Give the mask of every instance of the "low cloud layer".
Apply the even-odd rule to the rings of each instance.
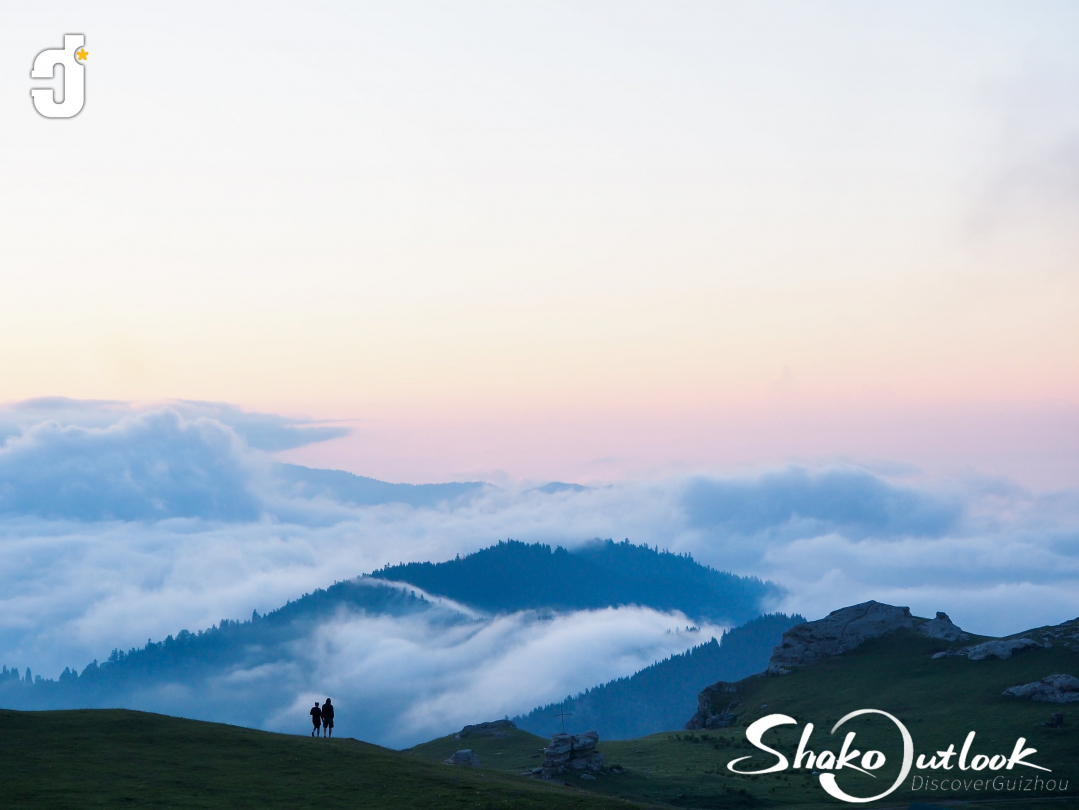
[[[687,484],[682,498],[690,526],[734,536],[753,537],[764,533],[789,537],[816,536],[835,532],[851,538],[917,536],[939,537],[955,527],[962,514],[962,504],[957,500],[890,484],[866,471],[855,469],[832,469],[814,473],[806,469],[792,468],[746,480],[715,480],[699,476]]]
[[[321,626],[312,637],[293,646],[291,659],[251,669],[233,670],[194,691],[175,684],[131,695],[130,706],[295,733],[310,729],[309,710],[313,703],[331,697],[336,707],[335,733],[401,748],[458,730],[465,724],[512,715],[561,698],[582,688],[633,672],[721,633],[722,628],[706,626],[687,633],[685,616],[631,607],[545,616],[526,611],[467,623],[445,624],[430,615],[365,617],[345,614]]]
[[[714,567],[773,580],[788,590],[783,602],[770,607],[817,617],[835,608],[870,598],[908,606],[921,616],[945,609],[959,624],[977,632],[1001,634],[1079,616],[1079,493],[1031,493],[1000,480],[931,480],[906,470],[889,475],[854,466],[780,468],[735,478],[702,475],[555,492],[480,489],[467,498],[419,509],[395,502],[356,507],[325,497],[295,498],[275,480],[273,460],[260,448],[276,446],[225,406],[136,410],[117,403],[11,406],[0,413],[8,436],[0,451],[0,662],[49,676],[153,639],[276,608],[297,595],[390,563],[451,558],[508,538],[575,546],[601,536],[685,552]],[[467,631],[435,632],[420,619],[341,618],[324,626],[280,671],[237,672],[218,683],[210,706],[224,707],[253,682],[274,694],[272,702],[238,710],[236,721],[287,731],[306,716],[306,702],[331,694],[371,720],[380,740],[397,745],[473,720],[514,713],[638,668],[693,641],[665,636],[679,617],[626,608],[542,618],[527,614],[488,619]],[[146,709],[186,705],[196,699],[180,690],[140,697]]]

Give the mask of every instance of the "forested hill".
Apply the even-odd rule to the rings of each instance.
[[[108,659],[99,664],[95,659],[80,672],[66,668],[57,681],[32,676],[29,667],[21,678],[18,669],[0,669],[0,705],[8,708],[45,709],[118,705],[131,689],[143,689],[161,682],[184,683],[189,687],[206,677],[239,667],[249,668],[294,659],[293,644],[310,636],[319,623],[330,620],[342,610],[371,615],[401,616],[436,610],[442,622],[468,621],[466,616],[435,605],[413,591],[368,580],[354,579],[311,592],[263,616],[254,611],[249,621],[224,620],[209,629],[190,632],[186,629],[159,642],[148,641],[145,647],[124,650],[114,649]]]
[[[736,681],[766,669],[772,649],[779,644],[784,631],[806,620],[800,615],[768,614],[723,634],[719,642],[715,639],[657,663],[629,677],[614,680],[567,699],[563,704],[549,704],[513,720],[520,728],[545,737],[561,729],[561,720],[554,715],[562,708],[573,715],[565,718],[566,730],[575,733],[597,729],[601,739],[631,739],[668,730],[681,729],[697,709],[697,695],[703,688],[721,680]]]
[[[0,706],[31,709],[124,705],[125,696],[163,684],[182,684],[190,691],[203,689],[207,680],[230,672],[295,661],[295,645],[310,639],[321,624],[343,614],[374,616],[424,614],[425,623],[450,624],[481,620],[461,612],[454,603],[425,597],[422,591],[494,613],[525,609],[560,610],[599,608],[635,604],[662,610],[680,610],[695,622],[741,623],[760,614],[762,602],[777,592],[774,585],[701,566],[691,558],[625,543],[596,543],[573,553],[560,548],[509,541],[450,562],[400,565],[314,591],[265,615],[254,614],[248,621],[222,620],[219,625],[194,632],[183,631],[140,648],[113,651],[108,660],[66,670],[57,681],[0,670]],[[34,662],[5,661],[22,667]]]
[[[695,621],[740,624],[760,615],[767,602],[780,593],[776,585],[753,577],[742,577],[699,564],[689,555],[680,555],[628,542],[598,541],[571,552],[563,548],[509,540],[470,555],[439,563],[411,563],[387,566],[369,576],[408,583],[425,590],[489,612],[509,612],[525,609],[587,609],[634,604],[666,611],[679,610]]]

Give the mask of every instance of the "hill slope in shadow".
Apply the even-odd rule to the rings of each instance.
[[[698,693],[705,687],[719,680],[738,680],[765,668],[772,650],[779,642],[785,630],[806,620],[799,615],[769,614],[753,620],[682,654],[672,656],[625,678],[616,679],[566,699],[562,704],[549,704],[512,719],[521,728],[546,738],[561,728],[561,720],[554,715],[562,708],[573,715],[566,718],[566,730],[573,732],[597,730],[602,739],[627,739],[681,728],[696,709]]]
[[[580,793],[502,773],[447,766],[351,739],[314,739],[124,710],[90,710],[37,713],[0,711],[0,740],[4,765],[0,778],[0,807],[48,810],[108,806],[219,809],[245,807],[287,810],[363,808],[385,810],[401,808],[510,807],[526,810],[566,810],[583,807]],[[603,809],[639,806],[590,794],[587,806]]]

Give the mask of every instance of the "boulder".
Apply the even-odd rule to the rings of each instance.
[[[443,761],[445,764],[454,765],[458,765],[470,767],[479,767],[480,763],[479,757],[470,749],[464,749],[456,752],[450,757]]]
[[[1054,674],[1035,682],[1011,687],[1005,690],[1002,694],[1006,696],[1035,701],[1061,704],[1066,703],[1079,702],[1079,678],[1066,674]]]
[[[965,641],[969,639],[969,635],[952,622],[946,613],[937,612],[935,618],[917,627],[916,632],[931,638],[947,641]]]
[[[1013,653],[1035,648],[1040,648],[1044,646],[1026,637],[1021,638],[999,639],[956,650],[950,650],[939,652],[933,655],[932,659],[939,659],[949,657],[966,657],[974,661],[979,661],[994,658],[1001,660],[1008,660]],[[1051,646],[1048,642],[1046,646]]]
[[[599,739],[598,731],[590,731],[583,734],[575,735],[560,733],[552,735],[552,741],[544,750],[544,761],[539,775],[548,780],[557,774],[562,774],[572,770],[589,770],[598,771],[602,767],[603,755],[595,750]]]
[[[1024,638],[994,640],[956,651],[956,655],[965,655],[969,660],[976,661],[985,660],[991,658],[996,658],[1000,660],[1007,660],[1016,652],[1030,649],[1039,648],[1043,646],[1029,638]]]
[[[721,681],[704,689],[698,695],[698,712],[685,724],[684,729],[694,730],[726,728],[736,721],[736,717],[732,710],[740,703],[736,698],[732,700],[730,696],[736,694],[738,690],[737,685],[727,682]]]
[[[911,628],[915,623],[908,607],[898,607],[870,601],[834,611],[825,618],[795,626],[784,633],[780,645],[773,650],[767,672],[773,675],[788,674],[790,667],[808,664],[855,649],[867,640],[889,634],[903,628]]]
[[[996,658],[1000,660],[1007,660],[1016,652],[1043,646],[1029,638],[1025,638],[996,640],[983,643],[969,648],[967,652],[968,659],[974,661],[985,660],[989,658]]]
[[[462,730],[455,735],[455,739],[462,739],[472,737],[490,737],[499,738],[508,737],[512,731],[517,729],[516,725],[508,719],[504,719],[465,726]]]
[[[1079,678],[1068,674],[1056,674],[1045,677],[1043,682],[1055,689],[1071,693],[1079,692]]]

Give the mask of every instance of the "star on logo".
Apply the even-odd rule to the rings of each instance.
[[[82,48],[81,48],[75,54],[76,58],[80,61],[84,61],[88,55],[88,51]]]

